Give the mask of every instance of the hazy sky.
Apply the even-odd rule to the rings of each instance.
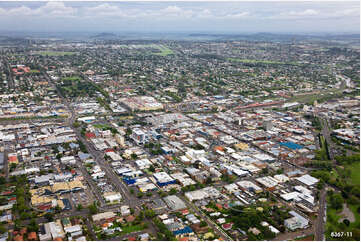
[[[360,1],[347,2],[343,1],[339,2],[312,1],[302,2],[298,1],[278,2],[209,2],[203,1],[199,2],[72,2],[68,1],[60,2],[12,2],[0,1],[0,30],[33,31],[104,31],[119,32],[123,31],[140,32],[234,32],[247,32],[340,32],[344,33],[348,32],[359,33],[360,27]]]

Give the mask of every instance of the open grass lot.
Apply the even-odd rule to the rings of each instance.
[[[153,53],[153,54],[161,56],[165,56],[174,54],[174,52],[172,50],[165,46],[161,45],[157,45],[156,48],[157,48],[162,52],[160,53]]]
[[[145,52],[140,50],[143,49],[151,48],[160,50],[160,52],[158,52],[146,51],[147,54],[152,55],[165,56],[174,54],[174,51],[172,50],[168,47],[164,45],[156,44],[145,44],[143,45],[130,45],[132,46],[126,45],[120,45],[121,48],[130,49],[135,49],[139,50],[139,53],[143,53]]]
[[[346,226],[346,225],[341,222],[341,223],[338,222],[341,217],[339,214],[340,214],[341,210],[339,211],[334,209],[329,206],[327,208],[327,216],[326,231],[325,235],[326,239],[326,241],[335,240],[339,240],[343,241],[347,238],[339,238],[333,237],[331,236],[331,232],[352,232],[353,228],[357,228],[356,226],[356,222],[352,223],[347,227]]]
[[[103,129],[110,128],[112,127],[106,124],[94,124],[92,125],[96,128]]]
[[[36,52],[34,53],[39,54],[43,56],[67,56],[76,54],[78,52],[71,52],[55,51],[38,51],[40,52]]]
[[[348,205],[352,212],[354,213],[355,217],[355,222],[350,223],[349,227],[348,225],[347,227],[343,222],[339,223],[338,221],[341,217],[340,212],[342,211],[338,211],[328,206],[327,211],[327,218],[326,231],[325,235],[327,241],[332,240],[344,241],[345,240],[352,240],[351,238],[343,237],[339,238],[333,237],[331,237],[331,232],[349,232],[356,233],[356,230],[359,229],[360,225],[360,217],[358,211],[357,213],[358,207],[358,205]]]
[[[134,232],[143,230],[144,228],[145,230],[145,225],[143,224],[140,224],[136,225],[132,225],[124,227],[122,227],[122,234],[126,234]]]
[[[360,184],[360,164],[361,163],[358,162],[354,163],[350,165],[351,171],[351,179],[353,184],[361,185]]]
[[[359,208],[360,210],[360,205],[345,199],[344,202],[346,202],[348,207],[351,211],[354,217],[355,221],[350,223],[348,226],[342,222],[343,218],[346,218],[342,214],[343,209],[337,209],[332,208],[330,201],[330,196],[327,199],[327,215],[326,232],[326,240],[355,240],[355,238],[359,238],[360,219]],[[349,176],[343,177],[334,169],[330,172],[333,180],[339,179],[343,179],[344,182],[348,182],[350,184],[355,185],[359,187],[360,183],[360,162],[352,162],[354,163],[344,165],[344,169],[350,171]],[[353,237],[345,237],[346,235],[342,237],[337,238],[335,237],[331,237],[331,232],[351,232]]]
[[[317,100],[318,102],[322,102],[323,100],[327,100],[331,99],[335,97],[339,97],[342,95],[343,89],[328,89],[330,90],[321,91],[317,93],[310,93],[302,95],[294,96],[288,101],[295,102],[305,103],[312,104]]]

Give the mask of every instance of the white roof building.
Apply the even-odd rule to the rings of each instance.
[[[176,195],[172,195],[164,198],[164,200],[167,205],[171,210],[175,211],[185,209],[187,208],[186,204],[178,197]]]
[[[256,179],[257,183],[258,182],[267,188],[271,188],[276,186],[278,185],[278,181],[275,179],[269,176],[265,176],[267,177],[261,177]]]
[[[64,228],[65,233],[72,233],[80,231],[82,231],[82,229],[80,225],[73,225],[75,226],[71,226]]]
[[[140,169],[144,169],[149,168],[152,164],[150,160],[145,158],[145,159],[136,160],[135,162],[136,164],[139,168]]]
[[[288,193],[279,195],[286,201],[291,201],[291,200],[299,202],[300,200],[299,195],[301,194],[297,192],[292,192]]]
[[[61,158],[61,163],[64,164],[75,164],[76,162],[75,157],[73,156],[66,156]]]
[[[289,181],[289,178],[283,174],[278,174],[280,175],[275,175],[274,178],[278,181],[280,182],[278,183],[283,183]]]
[[[285,220],[284,223],[287,228],[291,230],[302,229],[307,228],[308,226],[309,221],[305,218],[300,215],[294,211],[292,211],[288,212],[292,215],[294,216],[290,218]]]
[[[227,191],[229,193],[233,193],[239,191],[239,186],[238,188],[237,184],[233,183],[231,184],[225,185],[224,187]]]
[[[97,221],[98,221],[111,218],[115,217],[117,215],[113,212],[105,212],[103,213],[99,213],[92,216],[92,220],[96,222]]]
[[[103,194],[106,201],[111,203],[120,202],[122,198],[121,194],[118,192],[107,192],[109,193],[105,193]]]
[[[252,182],[251,181],[243,180],[244,181],[240,181],[236,183],[239,186],[244,189],[250,190],[256,192],[254,193],[262,192],[263,190],[263,189]]]
[[[314,185],[319,182],[319,179],[313,177],[307,174],[296,178],[296,180],[297,180],[302,183],[308,186],[310,186]]]

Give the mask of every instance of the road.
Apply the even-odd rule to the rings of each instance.
[[[92,178],[84,167],[82,163],[81,165],[79,161],[78,160],[79,164],[78,165],[83,175],[83,176],[86,180],[88,185],[91,189],[91,191],[95,196],[100,203],[101,208],[102,207],[106,205],[106,203],[102,195],[99,190],[99,189],[95,183],[92,179]]]
[[[115,174],[112,167],[105,161],[103,152],[96,150],[92,144],[82,136],[80,132],[73,124],[77,117],[75,110],[71,106],[69,102],[61,93],[53,82],[51,78],[46,74],[48,81],[52,83],[56,89],[59,96],[64,102],[71,114],[67,120],[68,124],[74,131],[77,137],[77,139],[81,141],[86,147],[97,163],[106,174],[106,176],[117,189],[121,193],[122,197],[129,206],[135,208],[140,205],[141,201],[136,198],[131,196],[126,185],[120,180],[118,175]],[[87,176],[87,180],[92,179]],[[89,181],[90,185],[93,181]],[[99,193],[97,196],[99,200]],[[83,168],[83,174],[84,172],[84,166]],[[101,202],[104,199],[100,199]]]
[[[324,240],[325,227],[326,215],[326,188],[323,188],[320,193],[319,205],[319,209],[317,218],[315,222],[315,232],[314,230],[315,237],[314,237],[316,241],[320,241]]]
[[[95,149],[92,144],[91,144],[84,138],[82,136],[79,131],[74,126],[73,129],[74,129],[78,139],[83,142],[87,149],[93,156],[94,159],[105,173],[106,173],[106,176],[118,190],[122,195],[123,199],[130,205],[128,206],[134,207],[138,204],[134,202],[135,198],[133,198],[129,195],[130,193],[127,188],[121,181],[118,175],[115,174],[113,170],[107,162],[105,161],[103,153]]]
[[[333,143],[331,139],[331,132],[329,127],[329,123],[327,119],[328,118],[323,118],[319,117],[320,120],[322,125],[322,128],[321,132],[327,143],[328,147],[328,152],[331,160],[334,161],[335,161],[334,159],[335,155],[334,154],[335,148]]]
[[[10,64],[7,57],[3,57],[3,62],[6,66],[8,70],[9,73],[8,78],[9,76],[9,81],[8,83],[9,89],[13,89],[15,88],[15,84],[12,70],[11,69]]]

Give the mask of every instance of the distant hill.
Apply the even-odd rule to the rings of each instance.
[[[101,39],[112,39],[117,37],[117,35],[112,33],[102,32],[104,33],[100,33],[96,35],[90,37],[90,38]]]

